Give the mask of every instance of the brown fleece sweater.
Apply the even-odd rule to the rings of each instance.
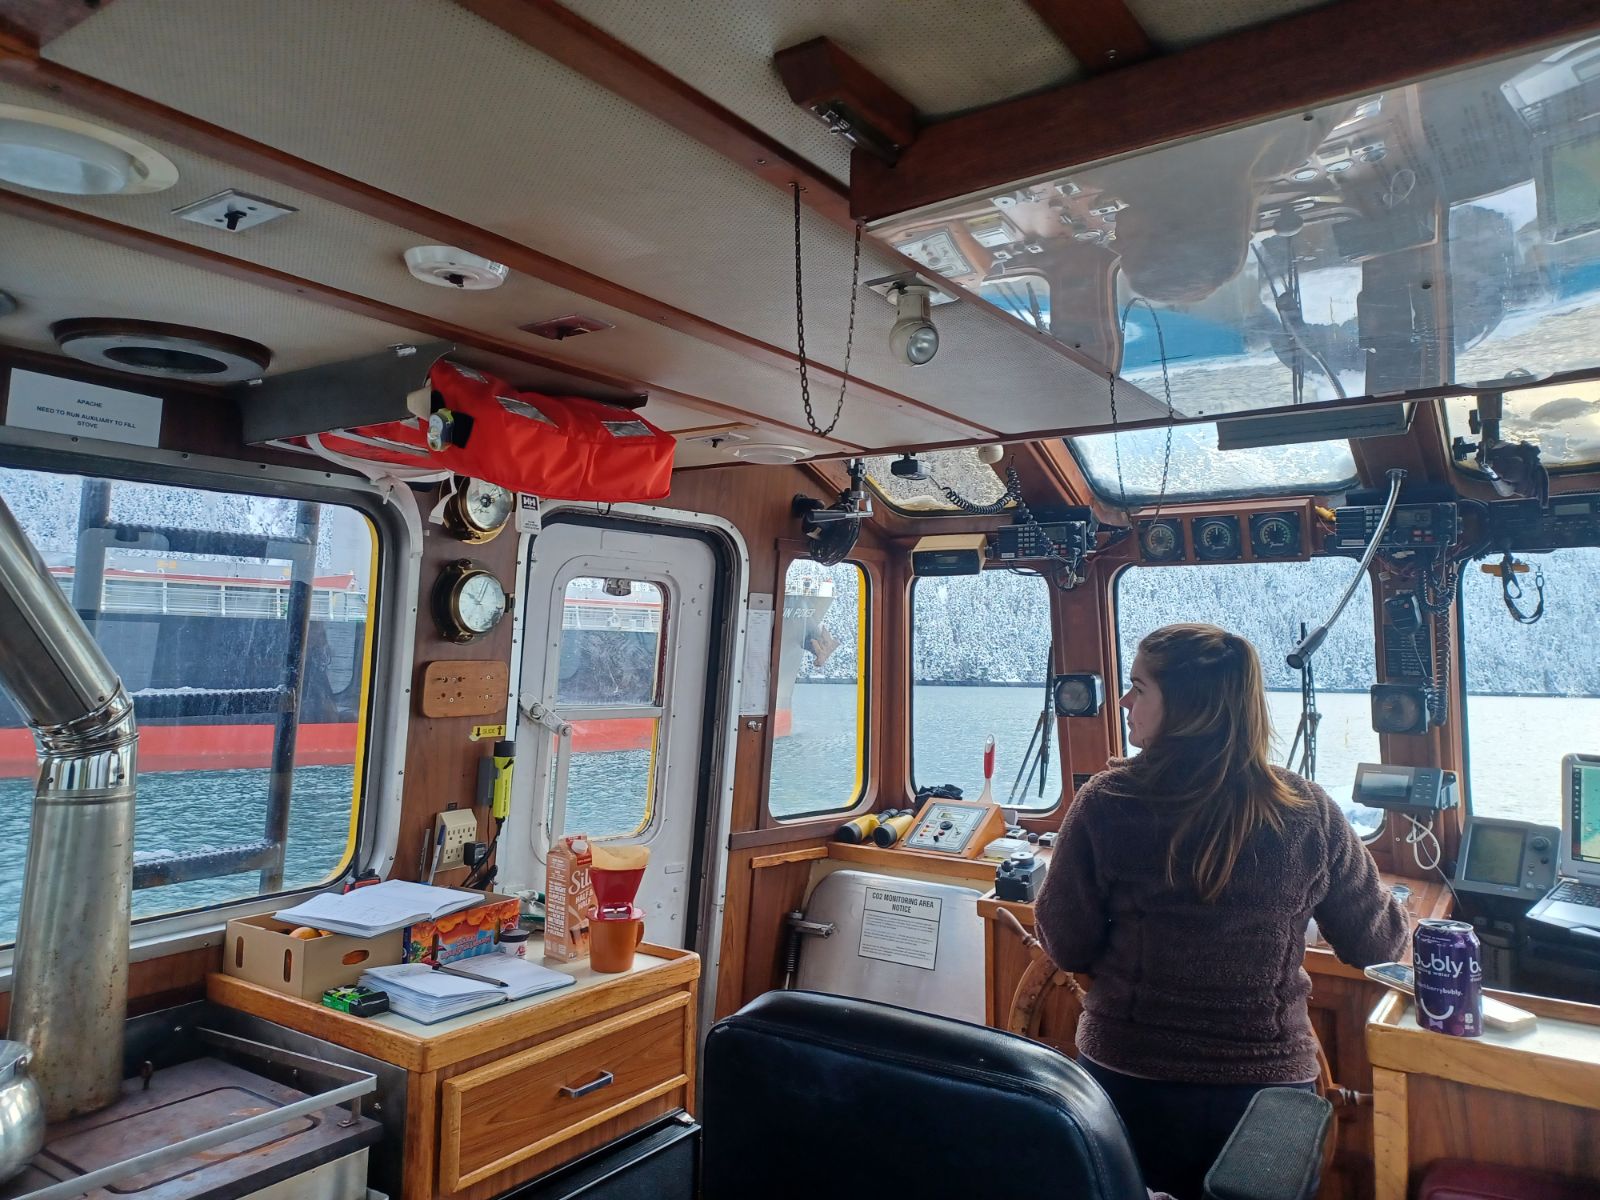
[[[1057,966],[1094,977],[1076,1037],[1080,1051],[1106,1068],[1144,1078],[1212,1084],[1271,1084],[1309,1081],[1317,1076],[1315,1042],[1306,1008],[1311,981],[1303,967],[1307,921],[1313,917],[1340,960],[1357,967],[1397,959],[1407,941],[1407,920],[1349,822],[1323,789],[1285,770],[1278,773],[1307,803],[1286,813],[1283,832],[1259,828],[1245,844],[1225,892],[1210,905],[1201,901],[1179,862],[1175,885],[1166,883],[1165,855],[1177,814],[1126,796],[1126,766],[1115,764],[1081,787],[1067,813],[1036,908],[1036,931]]]

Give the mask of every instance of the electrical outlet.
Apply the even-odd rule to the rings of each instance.
[[[463,866],[464,861],[464,848],[467,843],[478,840],[478,826],[475,812],[470,809],[455,809],[437,813],[434,834],[436,846],[442,828],[443,842],[437,867],[440,871]]]

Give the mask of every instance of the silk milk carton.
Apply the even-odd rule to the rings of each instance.
[[[589,953],[589,926],[588,911],[595,905],[591,877],[592,855],[587,836],[579,834],[562,837],[552,843],[547,860],[545,941],[544,948],[545,957],[566,962],[586,958]]]

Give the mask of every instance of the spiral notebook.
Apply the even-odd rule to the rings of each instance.
[[[273,914],[276,920],[359,937],[371,937],[443,916],[484,902],[484,893],[430,886],[397,880],[389,880],[375,885],[360,887],[344,894],[324,893]]]

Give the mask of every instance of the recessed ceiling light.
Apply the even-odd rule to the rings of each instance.
[[[270,366],[271,352],[267,347],[232,335],[190,327],[118,318],[82,318],[57,322],[51,331],[63,353],[101,367],[142,375],[217,384],[233,383],[257,378]]]
[[[151,148],[115,132],[71,117],[0,103],[0,180],[17,186],[55,193],[79,195],[135,194],[162,191],[177,182],[178,172],[170,160]]]
[[[809,457],[813,452],[805,448],[789,445],[753,442],[731,448],[732,455],[742,461],[765,465],[790,465]]]

